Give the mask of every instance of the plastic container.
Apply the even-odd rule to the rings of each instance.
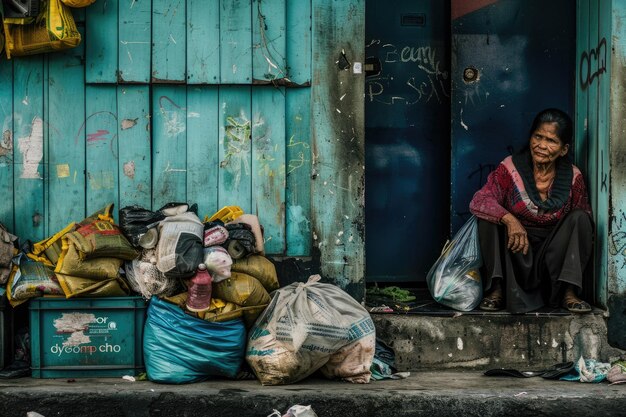
[[[38,298],[30,300],[30,324],[32,377],[39,378],[120,377],[126,375],[137,375],[144,370],[142,347],[142,340],[146,309],[146,302],[140,297],[107,297],[102,298],[67,299],[63,298]]]
[[[209,309],[211,304],[212,288],[212,278],[205,264],[199,264],[195,275],[190,281],[188,291],[188,295],[186,303],[186,308],[190,311],[197,312]]]

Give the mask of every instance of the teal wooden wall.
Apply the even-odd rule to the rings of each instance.
[[[257,214],[265,228],[266,248],[268,254],[315,258],[324,276],[361,298],[363,291],[363,73],[335,64],[343,52],[353,62],[364,62],[364,0],[335,1],[329,0],[99,0],[90,7],[74,12],[84,39],[78,48],[52,54],[11,59],[0,58],[0,120],[3,136],[0,145],[0,186],[6,202],[0,206],[0,221],[23,239],[39,240],[111,201],[119,208],[132,203],[155,209],[170,201],[198,202],[200,214],[211,214],[224,205],[239,205],[248,213]]]
[[[610,139],[610,158],[611,168],[609,181],[611,193],[610,200],[611,213],[609,225],[609,270],[610,282],[609,291],[610,295],[619,295],[626,300],[626,158],[626,126],[623,119],[626,114],[626,0],[613,0],[613,9],[612,20],[613,26],[611,66],[611,86],[610,90],[611,108]]]
[[[577,64],[576,87],[576,163],[586,175],[586,180],[590,193],[591,204],[594,212],[596,230],[595,261],[595,295],[599,304],[606,306],[608,282],[609,210],[609,178],[610,162],[609,141],[612,27],[612,11],[611,0],[577,0]]]

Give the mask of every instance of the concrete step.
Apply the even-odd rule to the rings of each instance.
[[[423,370],[464,369],[483,370],[502,367],[509,367],[518,369],[541,368],[565,361],[575,361],[582,356],[607,362],[620,358],[626,352],[609,346],[607,339],[606,313],[596,308],[592,313],[581,315],[558,313],[533,313],[518,315],[503,313],[456,313],[443,315],[413,314],[372,314],[377,330],[377,336],[395,351],[397,369],[415,371]]]
[[[148,382],[130,382],[120,379],[39,380],[28,378],[13,380],[0,380],[0,415],[8,417],[25,417],[31,410],[43,416],[88,417],[174,417],[178,416],[267,417],[276,409],[283,413],[294,404],[311,405],[318,417],[380,417],[452,416],[489,417],[514,415],[518,417],[533,416],[565,416],[572,417],[597,415],[626,416],[626,385],[596,384],[545,380],[539,377],[523,379],[500,377],[487,377],[476,371],[414,372],[408,379],[377,381],[364,385],[310,378],[296,384],[276,387],[263,387],[256,381],[236,381],[218,380],[186,385],[161,385]]]

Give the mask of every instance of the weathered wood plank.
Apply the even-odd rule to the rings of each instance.
[[[43,70],[43,56],[30,56],[14,60],[13,106],[14,112],[14,191],[13,195],[15,215],[15,229],[14,233],[23,239],[40,240],[44,237],[44,224],[45,220],[43,179],[46,175],[44,161],[44,141]]]
[[[47,104],[48,136],[47,159],[48,166],[47,187],[48,205],[46,235],[56,233],[72,221],[76,221],[85,218],[85,89],[84,44],[80,43],[79,47],[48,55],[48,97]]]
[[[119,67],[118,78],[120,82],[135,82],[146,83],[150,81],[151,35],[151,21],[152,17],[151,2],[146,0],[119,0],[119,42],[118,53]]]
[[[582,75],[580,65],[577,65],[576,69],[575,100],[576,105],[575,128],[575,149],[574,162],[582,171],[586,176],[588,164],[587,162],[588,144],[588,102],[589,98],[586,89],[583,89],[581,81]],[[589,30],[588,26],[589,0],[577,0],[577,12],[576,53],[577,61],[589,48]]]
[[[3,54],[0,58],[0,194],[7,196],[13,196],[13,182],[14,162],[13,150],[14,146],[13,117],[13,61],[7,61]],[[13,197],[6,200],[0,207],[0,222],[12,232],[14,231],[14,212]]]
[[[252,212],[258,216],[260,222],[264,227],[265,251],[269,254],[285,254],[285,248],[285,113],[285,95],[284,88],[264,87],[257,87],[252,89]]]
[[[113,83],[117,81],[118,59],[118,0],[107,0],[97,2],[86,9],[86,34],[85,38],[86,46],[86,81],[89,83]]]
[[[153,189],[152,202],[153,208],[157,209],[170,202],[186,202],[186,190],[187,155],[186,136],[186,86],[163,86],[153,86],[152,106],[153,128],[153,150],[152,156],[153,160],[152,185]]]
[[[286,53],[289,79],[294,83],[301,85],[310,85],[311,75],[311,0],[287,0],[286,8],[287,20]]]
[[[610,221],[609,216],[609,178],[610,164],[609,160],[610,114],[611,56],[612,46],[612,23],[611,8],[608,4],[598,1],[599,15],[599,28],[598,44],[593,46],[598,52],[598,65],[602,68],[608,69],[608,71],[598,76],[598,129],[596,142],[598,147],[597,158],[597,174],[594,186],[598,194],[596,212],[596,231],[597,235],[596,262],[598,268],[596,284],[597,288],[597,298],[601,305],[607,306],[608,294],[608,225]]]
[[[152,82],[166,81],[183,83],[186,79],[186,27],[185,23],[186,11],[186,5],[185,0],[153,0],[152,21]]]
[[[219,118],[218,109],[218,86],[187,86],[187,200],[191,203],[197,203],[201,218],[205,215],[211,215],[218,210],[218,178],[219,164],[218,155],[219,133],[218,122]]]
[[[220,0],[199,1],[195,0],[187,0],[187,84],[218,84],[220,80],[220,24],[219,20],[220,12]]]
[[[86,190],[86,213],[90,214],[113,202],[116,208],[119,208],[119,189],[118,162],[119,158],[117,128],[117,90],[115,85],[87,85],[85,94],[86,102],[85,138],[86,152],[86,173],[87,177]]]
[[[365,278],[364,231],[364,117],[363,111],[364,74],[353,74],[351,68],[339,72],[335,63],[344,50],[349,62],[363,62],[364,52],[364,0],[351,0],[339,2],[332,0],[317,0],[313,6],[312,40],[314,61],[312,71],[315,76],[312,87],[312,113],[315,120],[311,127],[314,154],[312,190],[312,226],[314,241],[320,251],[322,275],[327,278],[359,300],[364,297]]]
[[[266,83],[286,77],[286,0],[275,0],[269,1],[257,0],[253,0],[252,6],[253,54],[253,83]]]
[[[151,160],[150,119],[150,90],[148,85],[136,86],[117,86],[117,95],[118,121],[117,126],[119,157],[119,208],[134,204],[147,208],[151,208]]]
[[[310,134],[311,124],[310,117],[311,89],[286,89],[286,96],[286,197],[286,240],[288,256],[309,256],[311,252],[311,157]]]
[[[221,81],[222,84],[249,84],[252,80],[252,26],[251,24],[252,12],[251,0],[231,0],[227,1],[221,1],[220,20],[220,37],[221,51],[220,55]]]
[[[612,35],[610,53],[612,53],[610,71],[611,93],[610,134],[610,162],[609,179],[611,211],[611,217],[608,224],[609,230],[609,237],[608,284],[610,316],[608,320],[609,338],[614,346],[618,346],[622,349],[626,348],[623,332],[623,305],[626,292],[626,253],[624,249],[624,240],[626,228],[626,165],[623,161],[623,157],[626,153],[626,129],[624,129],[624,114],[626,114],[626,89],[624,85],[625,68],[623,64],[626,60],[626,35],[623,30],[623,25],[626,20],[626,2],[622,1],[612,3]],[[619,330],[613,333],[612,329]]]
[[[218,206],[236,205],[241,207],[246,213],[252,213],[251,193],[251,88],[246,86],[232,86],[228,87],[220,87],[219,94],[219,106],[220,110],[219,125],[220,142],[219,152]]]
[[[598,176],[598,167],[597,163],[599,150],[598,149],[598,91],[599,93],[597,78],[594,82],[589,82],[586,88],[589,109],[588,116],[589,143],[588,146],[588,165],[586,174],[588,179],[587,184],[590,188],[591,205],[594,213],[597,213],[598,197],[598,190],[595,186],[595,180]],[[599,32],[598,21],[599,11],[598,0],[590,0],[589,7],[589,48],[595,48],[599,41]]]

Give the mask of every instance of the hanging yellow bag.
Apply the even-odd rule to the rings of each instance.
[[[14,25],[4,22],[5,38],[6,36],[5,47],[8,60],[13,56],[20,56],[37,54],[56,51],[75,47],[81,42],[81,36],[78,31],[70,8],[58,0],[47,0],[45,10],[37,19],[35,23],[28,25]]]
[[[67,6],[74,8],[81,8],[86,7],[94,3],[97,0],[62,0],[63,3]]]

